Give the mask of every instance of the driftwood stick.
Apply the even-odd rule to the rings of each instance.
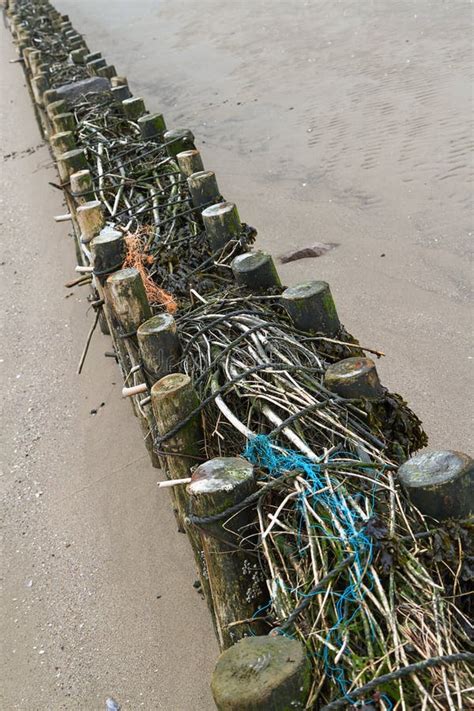
[[[97,308],[95,311],[95,316],[94,321],[91,327],[87,336],[86,342],[78,365],[77,374],[80,375],[88,352],[90,343],[94,332],[99,320],[101,308]]]

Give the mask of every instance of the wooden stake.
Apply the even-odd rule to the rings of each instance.
[[[120,85],[111,88],[111,92],[114,97],[119,103],[123,105],[123,101],[128,99],[131,97],[131,93],[127,85]]]
[[[117,271],[106,279],[106,289],[109,301],[112,307],[115,318],[118,324],[118,329],[122,337],[135,334],[140,325],[152,316],[151,310],[140,273],[134,268],[128,268]]]
[[[154,316],[140,325],[137,331],[137,335],[140,352],[146,371],[147,379],[151,385],[164,376],[175,371],[180,355],[180,346],[176,328],[176,322],[172,315],[165,313]]]
[[[324,378],[324,384],[326,388],[345,398],[361,398],[376,399],[382,397],[384,393],[384,389],[380,383],[375,364],[370,358],[364,357],[353,357],[342,360],[330,365],[327,369]]]
[[[181,128],[166,131],[164,135],[164,141],[169,144],[166,146],[168,154],[171,158],[176,158],[177,154],[190,149],[195,149],[194,142],[194,134],[189,129]]]
[[[61,155],[75,149],[76,145],[74,135],[71,131],[63,131],[58,133],[51,135],[49,139],[53,154],[58,161]],[[59,171],[59,164],[58,169]]]
[[[340,330],[340,323],[330,289],[329,284],[323,281],[311,281],[286,289],[281,296],[281,301],[298,330],[318,332],[331,337],[336,336]]]
[[[82,170],[70,175],[70,188],[75,204],[82,205],[90,201],[93,196],[93,185],[90,171],[86,169],[87,170]]]
[[[268,254],[262,251],[250,252],[235,257],[231,264],[233,273],[236,280],[239,285],[244,286],[253,291],[264,290],[271,288],[281,287],[281,282],[272,257]]]
[[[122,105],[124,113],[127,119],[131,121],[137,122],[139,118],[145,114],[146,112],[144,101],[142,98],[136,97],[132,97],[126,99],[122,101]]]
[[[84,244],[88,244],[92,239],[98,235],[104,226],[105,220],[103,209],[100,201],[95,200],[93,201],[86,202],[78,207],[76,213],[80,231],[80,241]]]
[[[202,215],[207,237],[213,252],[225,246],[228,241],[239,238],[241,230],[241,221],[235,204],[230,202],[223,202],[210,206],[203,210]]]
[[[76,129],[76,124],[74,116],[72,113],[64,112],[66,113],[60,113],[52,116],[52,120],[53,130],[55,134],[62,132],[72,132]]]
[[[88,169],[88,165],[86,157],[86,153],[84,149],[74,149],[58,155],[58,168],[60,176],[63,182],[68,181],[71,174],[81,170]]]
[[[416,455],[403,464],[398,471],[398,477],[409,497],[422,514],[438,520],[467,518],[474,513],[474,461],[469,455],[456,451],[449,450],[443,451],[426,452]]]
[[[203,163],[200,152],[196,149],[183,151],[176,155],[179,167],[185,177],[190,177],[194,173],[202,172],[204,169]]]
[[[114,76],[116,76],[116,69],[114,65],[105,65],[105,66],[98,68],[96,72],[97,76],[104,77],[110,79]]]
[[[311,682],[311,666],[304,647],[300,641],[284,637],[252,636],[241,640],[229,649],[223,652],[219,658],[212,676],[211,689],[218,711],[286,711],[304,709]]]
[[[211,202],[219,202],[221,198],[216,178],[215,173],[211,171],[201,171],[191,175],[187,180],[188,186],[190,191],[193,204],[196,207],[200,207],[210,203]]]
[[[227,648],[245,635],[259,631],[259,625],[248,622],[263,601],[263,583],[257,559],[242,546],[242,536],[248,537],[251,533],[250,526],[254,523],[256,515],[255,506],[250,506],[227,518],[200,526],[202,544],[216,618],[219,644],[221,648]],[[194,471],[188,490],[191,500],[191,512],[198,517],[206,517],[221,513],[255,492],[257,487],[252,464],[242,458],[224,457],[207,461]]]
[[[109,229],[102,229],[101,233],[94,236],[90,244],[91,250],[94,260],[94,270],[97,274],[102,276],[113,271],[121,268],[125,255],[125,243],[123,233],[117,230]]]
[[[161,141],[166,130],[166,124],[163,115],[159,113],[147,114],[138,118],[137,122],[140,128],[141,135],[144,140],[157,141]]]
[[[107,64],[106,60],[103,58],[99,58],[92,61],[86,62],[86,67],[89,71],[90,74],[95,76],[97,75],[97,71],[98,69],[106,66]]]

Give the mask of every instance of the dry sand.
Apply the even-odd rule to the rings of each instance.
[[[162,711],[212,710],[209,680],[218,652],[206,604],[194,589],[194,565],[185,536],[178,533],[167,493],[158,493],[156,483],[161,474],[151,466],[129,403],[120,399],[121,382],[117,366],[103,355],[111,341],[97,333],[81,377],[74,374],[93,315],[87,309],[85,288],[64,289],[64,282],[74,277],[74,248],[65,226],[53,223],[52,215],[64,212],[60,194],[47,184],[58,179],[46,146],[42,143],[20,66],[7,63],[15,55],[7,32],[0,28],[1,106],[0,113],[0,204],[1,208],[0,305],[3,322],[0,361],[2,404],[0,493],[2,514],[0,709],[4,711],[104,711],[106,697],[111,694],[126,709],[158,709]]]
[[[280,268],[286,284],[314,277],[330,281],[342,321],[363,343],[388,353],[378,365],[384,384],[406,396],[425,424],[433,447],[472,449],[472,343],[470,246],[472,238],[471,84],[471,3],[458,0],[208,0],[113,0],[58,0],[57,4],[86,37],[92,50],[100,50],[121,74],[127,75],[134,95],[143,95],[150,111],[162,110],[170,127],[187,126],[194,130],[208,169],[215,169],[224,196],[237,202],[242,218],[259,228],[259,244],[276,254],[317,242],[339,242],[339,247],[320,259],[295,262]]]

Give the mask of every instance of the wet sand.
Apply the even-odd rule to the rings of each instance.
[[[469,78],[472,68],[470,39],[471,5],[463,1],[393,0],[289,0],[185,0],[84,1],[58,0],[58,7],[69,14],[76,28],[129,80],[133,93],[145,97],[149,111],[162,110],[170,127],[187,126],[194,130],[207,168],[215,170],[224,195],[238,204],[242,218],[259,228],[259,244],[276,254],[317,242],[337,242],[340,246],[322,258],[297,261],[280,268],[288,285],[311,277],[330,281],[342,321],[364,344],[388,353],[378,365],[384,384],[404,395],[426,424],[431,446],[471,450],[472,343],[470,246],[472,238],[472,160],[468,151],[472,136],[469,120],[472,109]]]
[[[212,710],[209,680],[218,652],[206,604],[192,586],[196,576],[187,539],[177,531],[168,494],[157,490],[156,482],[163,475],[151,466],[129,403],[120,399],[121,381],[116,364],[103,353],[110,348],[110,340],[96,332],[81,377],[75,372],[93,316],[86,302],[86,288],[64,289],[64,282],[74,278],[74,247],[65,224],[54,224],[53,215],[65,213],[60,193],[47,184],[58,179],[49,153],[41,139],[20,65],[7,63],[15,54],[8,34],[2,27],[0,53],[2,105],[0,112],[0,193],[2,250],[0,268],[2,426],[0,432],[1,567],[0,679],[0,708],[4,711],[104,711],[106,697],[113,696],[124,710],[155,709],[162,711]]]

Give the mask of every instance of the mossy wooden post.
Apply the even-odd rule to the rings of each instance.
[[[281,282],[272,257],[268,254],[262,251],[244,253],[234,258],[231,265],[234,276],[237,283],[253,291],[264,290],[281,287]]]
[[[250,536],[250,527],[256,517],[256,506],[251,506],[213,523],[199,524],[202,546],[207,569],[216,619],[219,644],[221,648],[227,648],[245,635],[259,631],[259,625],[248,622],[263,601],[263,582],[257,559],[241,545],[243,535]],[[206,517],[222,513],[235,504],[240,503],[257,489],[253,465],[241,457],[224,457],[207,461],[194,471],[188,488],[192,516]],[[194,523],[191,515],[190,522]]]
[[[57,160],[60,177],[63,183],[69,182],[70,175],[81,170],[89,169],[85,150],[78,148],[76,149],[70,150],[58,156]]]
[[[116,76],[116,69],[114,65],[107,65],[97,69],[97,76],[109,79],[109,80],[114,76]]]
[[[330,337],[337,336],[341,327],[328,282],[323,281],[309,281],[287,289],[281,294],[281,302],[298,330],[318,332]]]
[[[50,135],[49,140],[53,154],[57,161],[62,154],[75,149],[76,145],[74,135],[72,131],[63,131]],[[59,164],[58,169],[59,171]]]
[[[109,228],[104,228],[98,235],[94,237],[90,243],[94,273],[94,290],[101,299],[103,291],[102,286],[106,278],[114,271],[121,269],[125,256],[126,249],[123,232]],[[107,304],[104,304],[99,321],[100,328],[103,334],[112,336],[116,353],[118,347],[113,333],[110,316]]]
[[[241,229],[241,221],[235,204],[231,202],[222,202],[205,208],[201,213],[205,228],[207,238],[212,250],[215,251],[224,247],[229,241],[240,237]]]
[[[82,205],[87,202],[91,201],[94,196],[92,178],[89,170],[84,170],[78,171],[70,176],[70,191],[74,200],[77,205]]]
[[[219,202],[221,198],[216,178],[215,173],[211,171],[201,171],[191,175],[187,179],[187,181],[193,204],[197,208],[205,206],[206,204]]]
[[[52,123],[53,116],[66,112],[68,107],[67,102],[63,99],[59,99],[49,103],[46,107],[46,112],[49,119]]]
[[[85,59],[85,63],[86,65],[91,62],[102,58],[102,56],[101,52],[94,52],[86,55],[84,59]]]
[[[181,351],[175,321],[172,315],[167,313],[162,313],[154,316],[140,325],[137,331],[138,344],[147,379],[150,386],[166,375],[176,371]]]
[[[422,514],[438,520],[466,518],[474,514],[474,461],[469,455],[456,451],[448,450],[442,451],[426,452],[416,455],[403,464],[398,471],[398,478],[405,489],[409,498]]]
[[[378,375],[375,364],[370,358],[364,357],[351,357],[332,364],[327,368],[324,378],[324,384],[327,389],[345,398],[355,398],[378,399],[384,395],[384,389],[381,384]]]
[[[139,126],[142,138],[146,141],[154,141],[158,142],[162,141],[164,133],[166,132],[166,124],[163,115],[159,112],[154,114],[146,114],[139,117],[137,122]]]
[[[86,68],[92,76],[96,76],[97,75],[97,71],[98,69],[106,66],[107,64],[106,60],[103,58],[99,58],[94,60],[86,63]]]
[[[101,201],[93,200],[84,203],[77,208],[77,218],[80,229],[80,240],[82,244],[88,244],[94,237],[98,235],[105,225],[105,218]]]
[[[151,399],[159,436],[163,437],[172,430],[195,410],[199,404],[199,399],[189,376],[181,373],[171,373],[158,380],[151,389]],[[166,475],[168,479],[181,479],[190,477],[191,468],[197,464],[202,456],[203,437],[200,414],[195,414],[189,422],[178,430],[175,434],[160,445]],[[189,498],[185,487],[181,485],[173,488],[173,496],[177,521],[180,531],[185,531],[185,522],[188,511]],[[173,452],[171,456],[166,456],[166,451]],[[192,528],[191,532],[195,537],[197,532]],[[202,574],[202,560],[200,565]]]
[[[141,323],[151,318],[152,314],[142,279],[140,273],[135,268],[125,268],[114,273],[106,279],[104,292],[106,302],[109,306],[112,328],[116,334],[116,340],[118,344],[117,354],[120,360],[124,362],[124,370],[125,374],[133,367],[139,363],[139,353],[136,338],[136,333]],[[160,461],[153,448],[153,433],[155,425],[151,404],[140,404],[142,396],[138,395],[131,398],[132,404],[141,426],[145,443],[153,466],[160,467]],[[144,374],[138,371],[134,377],[136,381],[145,382]]]
[[[128,86],[128,79],[124,76],[113,76],[111,80],[111,86],[114,88],[120,86]]]
[[[177,129],[172,129],[165,132],[164,136],[164,140],[168,154],[172,158],[176,158],[177,154],[187,150],[195,149],[194,140],[194,135],[191,130],[184,128],[179,128]]]
[[[115,100],[120,104],[123,110],[123,101],[128,99],[131,97],[131,93],[127,85],[119,85],[111,88],[111,92]]]
[[[87,54],[87,48],[79,48],[77,49],[73,49],[70,53],[70,58],[73,64],[78,65],[82,65],[81,66],[85,64],[85,58]]]
[[[76,122],[73,114],[68,112],[57,114],[52,116],[52,120],[53,132],[57,134],[61,132],[73,132],[76,127]]]
[[[43,97],[43,101],[46,108],[50,103],[51,103],[57,100],[58,100],[58,95],[56,89],[48,89],[44,92]]]
[[[41,107],[43,106],[43,94],[49,87],[48,77],[44,74],[39,74],[31,79],[31,85],[34,98],[36,103]]]
[[[128,268],[117,271],[106,279],[106,291],[118,325],[118,331],[122,338],[134,336],[141,323],[151,318],[152,314],[141,275],[136,268]]]
[[[201,155],[197,149],[196,149],[179,152],[176,156],[180,170],[187,179],[194,173],[204,171],[204,167]]]
[[[165,376],[155,383],[151,390],[151,399],[158,433],[162,438],[193,412],[199,406],[199,398],[188,375],[181,373],[172,373]],[[190,420],[171,437],[159,445],[163,453],[165,474],[170,480],[188,478],[191,474],[191,470],[199,461],[203,454],[203,437],[201,417],[199,413],[192,416]],[[189,496],[185,486],[179,485],[172,489],[173,506],[179,529],[186,531],[192,548],[203,592],[217,633],[217,628],[207,569],[204,558],[199,531],[193,525],[188,525],[186,521],[189,505]],[[182,456],[172,455],[166,457],[166,451],[182,454]]]
[[[243,639],[220,655],[212,676],[211,689],[218,711],[297,711],[305,708],[311,682],[311,666],[304,646],[300,641],[286,637],[252,636]]]
[[[122,101],[122,107],[126,118],[131,121],[137,122],[139,118],[145,114],[146,112],[145,104],[143,99],[139,97],[131,97]]]

